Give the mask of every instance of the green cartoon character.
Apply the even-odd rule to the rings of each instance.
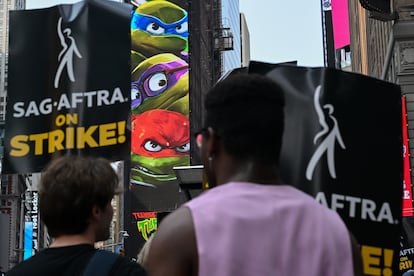
[[[173,170],[173,166],[183,166],[189,164],[190,137],[189,134],[189,119],[178,112],[156,109],[140,114],[132,115],[131,122],[132,127],[131,142],[131,183],[139,185],[151,186],[177,180]]]
[[[140,5],[132,12],[131,19],[131,65],[133,69],[138,63],[147,58],[157,54],[169,52],[174,54],[188,61],[188,12],[175,4],[168,1],[160,0],[153,0]]]
[[[131,109],[133,114],[140,114],[146,111],[154,109],[166,109],[172,111],[178,112],[188,117],[189,115],[189,75],[187,62],[170,53],[166,53],[156,55],[145,60],[138,65],[132,72],[131,97]]]

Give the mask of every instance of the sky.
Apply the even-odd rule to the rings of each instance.
[[[26,9],[33,9],[50,7],[58,4],[69,3],[75,3],[80,1],[78,0],[26,0]]]
[[[250,36],[250,40],[251,60],[262,61],[274,63],[292,61],[298,61],[298,65],[315,67],[323,66],[323,47],[321,13],[321,0],[240,0],[240,11],[245,14]]]
[[[275,63],[291,61],[298,61],[298,65],[316,67],[323,66],[323,48],[321,14],[321,0],[316,0],[240,0],[240,11],[244,13],[246,18],[250,35],[250,40],[251,60]],[[26,0],[26,8],[28,9],[49,7],[57,4],[78,2],[78,0]]]

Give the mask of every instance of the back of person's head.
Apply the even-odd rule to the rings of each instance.
[[[74,156],[66,156],[55,159],[51,162],[44,171],[41,176],[39,192],[39,208],[42,220],[47,226],[49,233],[52,237],[57,237],[63,234],[78,234],[82,233],[87,229],[93,206],[104,209],[112,199],[118,186],[118,177],[108,160],[101,158]]]
[[[280,151],[284,126],[284,93],[281,87],[270,78],[256,74],[239,73],[230,76],[216,84],[209,92],[206,96],[205,103],[206,116],[205,119],[205,127],[212,127],[216,135],[220,138],[228,154],[240,159],[245,158],[252,158],[257,161],[264,162],[278,162]]]

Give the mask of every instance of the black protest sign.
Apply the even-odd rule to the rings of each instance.
[[[88,0],[71,5],[61,5],[46,9],[17,11],[10,12],[10,43],[8,81],[8,99],[6,112],[5,155],[3,173],[24,173],[39,172],[52,158],[62,155],[86,155],[99,156],[114,160],[129,159],[130,145],[128,123],[130,104],[130,5],[108,1]]]
[[[401,92],[399,86],[373,78],[328,68],[309,68],[290,66],[269,66],[269,64],[252,63],[248,71],[264,74],[281,83],[286,92],[286,108],[285,129],[280,163],[283,180],[314,196],[320,203],[338,212],[361,245],[361,251],[364,262],[364,275],[395,275],[398,271],[400,232],[401,228],[402,176]]]
[[[402,228],[400,244],[399,264],[400,274],[406,273],[410,276],[409,271],[414,272],[414,266],[413,262],[414,258],[414,216],[408,217],[403,217],[402,222]]]

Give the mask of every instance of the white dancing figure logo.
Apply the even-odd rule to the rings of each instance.
[[[312,143],[316,144],[319,138],[324,137],[322,141],[319,146],[314,153],[307,167],[306,172],[306,179],[312,180],[312,176],[315,168],[318,162],[325,152],[327,156],[328,169],[331,177],[335,179],[336,177],[334,154],[335,150],[335,143],[337,140],[342,149],[346,148],[340,133],[338,125],[336,118],[332,115],[334,111],[334,107],[330,104],[324,105],[322,110],[321,105],[319,101],[321,87],[320,85],[315,89],[314,100],[314,106],[319,119],[319,122],[322,128],[320,132],[316,134]],[[333,124],[332,128],[330,130],[326,120],[330,118]],[[323,109],[327,110],[328,112],[329,118],[325,118],[324,112]]]
[[[54,88],[58,88],[60,78],[63,71],[66,66],[66,68],[69,79],[73,82],[75,81],[74,73],[73,68],[73,63],[74,53],[78,58],[82,58],[82,57],[77,47],[75,40],[71,35],[71,28],[65,28],[62,32],[62,17],[60,17],[58,21],[57,27],[57,31],[62,47],[62,49],[58,57],[59,65],[55,75],[54,84]]]

